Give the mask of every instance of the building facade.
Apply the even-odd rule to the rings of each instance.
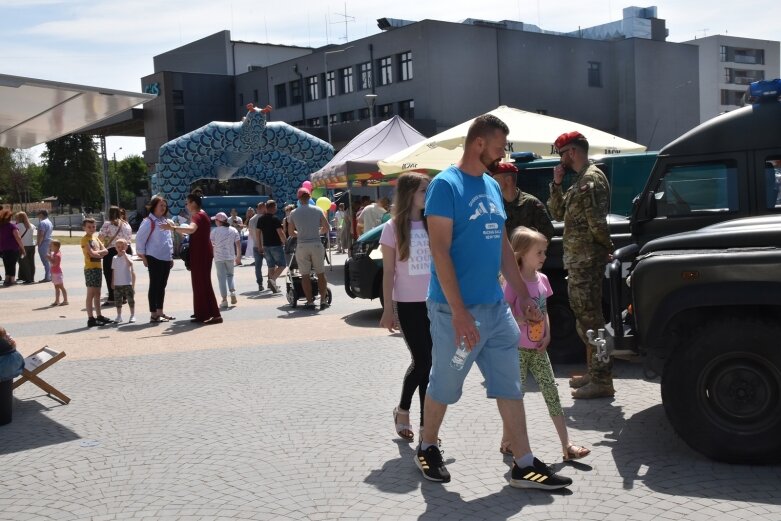
[[[686,42],[699,47],[700,111],[700,118],[702,122],[723,112],[735,109],[743,105],[743,96],[748,85],[755,81],[775,79],[779,77],[780,54],[778,41],[761,40],[722,35],[715,35]]]

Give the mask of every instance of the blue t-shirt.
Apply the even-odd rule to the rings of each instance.
[[[427,189],[424,215],[444,217],[453,220],[453,234],[450,252],[463,301],[467,305],[502,302],[503,294],[498,279],[500,268],[504,226],[506,216],[500,188],[497,182],[486,174],[475,178],[452,166],[435,176]],[[448,303],[438,280],[435,266],[432,261],[432,275],[427,299],[441,303]]]

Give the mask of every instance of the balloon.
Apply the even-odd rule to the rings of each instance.
[[[316,204],[319,208],[326,212],[330,209],[331,205],[331,201],[326,197],[321,197],[317,199]]]
[[[313,189],[311,193],[311,198],[315,200],[316,200],[321,197],[326,195],[325,190],[324,188],[320,187]]]
[[[335,212],[337,208],[336,203],[331,202],[330,209],[331,212]]]
[[[302,183],[302,187],[306,188],[311,191],[312,189],[312,183],[309,181],[307,180]]]

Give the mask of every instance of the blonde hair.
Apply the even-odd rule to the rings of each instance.
[[[516,260],[520,267],[522,258],[535,244],[544,244],[547,248],[548,241],[544,234],[527,227],[519,226],[512,231],[510,240],[511,246],[515,254]]]
[[[429,178],[425,174],[411,172],[402,174],[397,181],[393,210],[393,222],[395,226],[397,249],[400,262],[409,258],[410,251],[411,229],[411,214],[413,199],[415,194],[423,182],[429,183]],[[426,227],[426,221],[424,216],[423,221],[424,227]]]
[[[26,228],[30,228],[31,226],[28,216],[24,211],[19,211],[15,216],[17,223],[21,223],[20,222],[24,224]]]
[[[127,240],[120,238],[115,241],[116,246],[117,245],[122,244],[126,245],[128,244]]]
[[[56,239],[52,239],[50,242],[51,245],[56,246],[58,252],[61,246],[61,242],[60,241]]]

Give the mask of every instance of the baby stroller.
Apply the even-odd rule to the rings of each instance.
[[[286,283],[286,298],[291,307],[296,308],[299,300],[305,298],[302,284],[304,280],[304,276],[299,272],[295,254],[297,242],[294,237],[289,239],[286,248],[286,253],[290,254],[287,268]],[[314,272],[306,275],[309,285],[311,283],[313,300],[319,296],[318,280]],[[327,288],[327,292],[325,298],[325,302],[330,305],[332,301],[332,293],[330,288]]]

